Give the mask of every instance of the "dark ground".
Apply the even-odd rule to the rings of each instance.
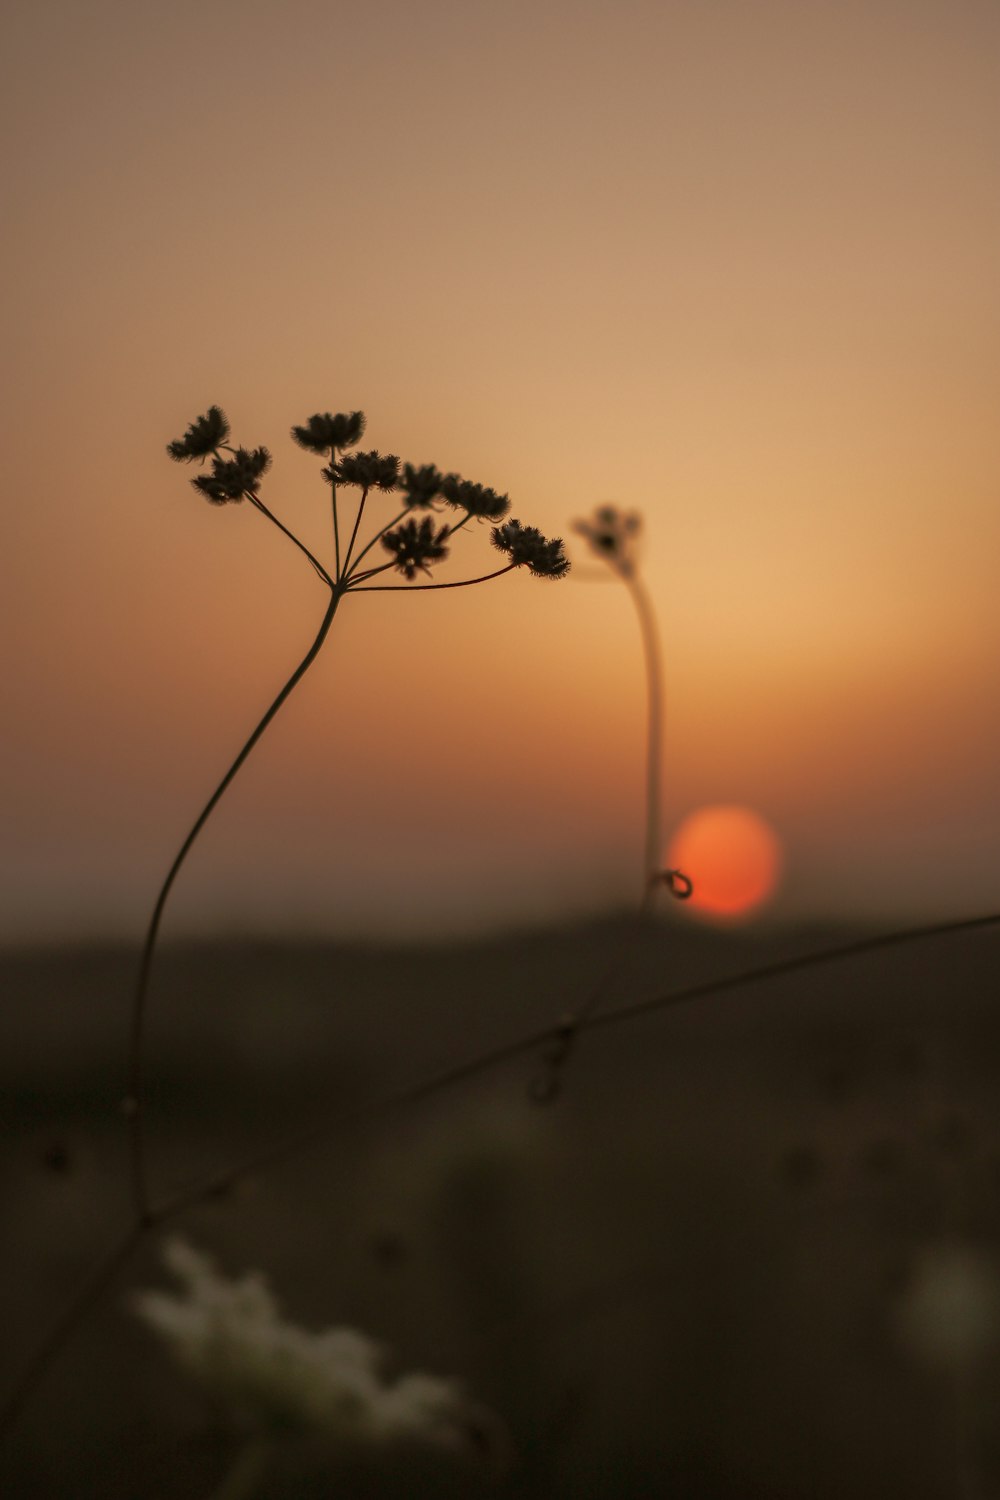
[[[1000,930],[926,942],[703,1000],[584,1037],[556,1104],[539,1108],[525,1098],[535,1062],[524,1058],[392,1118],[337,1131],[222,1200],[189,1212],[178,1227],[232,1273],[263,1268],[289,1315],[311,1328],[348,1323],[392,1347],[401,1366],[459,1377],[510,1426],[516,1462],[490,1493],[552,1497],[670,1496],[674,1500],[964,1499],[1000,1495],[1000,1348],[991,1345],[960,1379],[913,1356],[896,1327],[922,1251],[958,1243],[1000,1260]],[[608,923],[420,950],[247,943],[165,950],[154,983],[149,1051],[151,1157],[159,1192],[168,1193],[296,1128],[554,1018],[585,992],[616,946],[617,928]],[[119,1112],[134,951],[88,949],[0,954],[4,1323],[2,1376],[5,1389],[59,1307],[127,1220],[125,1133]],[[43,1380],[4,1450],[1,1493],[21,1497],[208,1499],[228,1464],[233,1441],[206,1395],[179,1372],[125,1306],[128,1289],[165,1283],[155,1240],[140,1251]],[[724,935],[673,923],[658,926],[632,955],[607,1007],[854,935],[826,931]],[[303,1445],[293,1446],[264,1496],[437,1494],[431,1475],[399,1481],[360,1469],[336,1474]],[[464,1478],[455,1493],[481,1493]]]

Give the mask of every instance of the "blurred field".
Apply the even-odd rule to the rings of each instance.
[[[951,1246],[974,1250],[1000,1276],[1000,934],[988,932],[919,944],[748,988],[583,1037],[556,1104],[538,1108],[525,1095],[535,1064],[527,1058],[388,1120],[336,1132],[223,1200],[190,1212],[178,1227],[232,1273],[263,1268],[289,1315],[310,1328],[347,1323],[386,1343],[404,1368],[458,1376],[509,1425],[515,1462],[490,1492],[514,1495],[792,1500],[901,1495],[917,1500],[1000,1494],[1000,1347],[994,1339],[959,1373],[917,1358],[898,1327],[922,1253]],[[612,921],[453,946],[387,949],[260,942],[166,949],[154,982],[149,1053],[151,1155],[159,1191],[166,1194],[295,1128],[552,1019],[583,994],[615,949],[620,929]],[[132,951],[91,949],[0,955],[2,992],[4,1387],[57,1309],[127,1220],[125,1137],[120,1115]],[[2,1494],[20,1497],[209,1497],[225,1471],[234,1440],[210,1400],[182,1376],[126,1307],[127,1290],[165,1282],[155,1242],[137,1256],[46,1377],[4,1452]],[[825,931],[721,933],[666,921],[634,949],[607,1007],[855,935]],[[435,1476],[332,1469],[302,1446],[263,1494],[282,1496],[437,1494]]]

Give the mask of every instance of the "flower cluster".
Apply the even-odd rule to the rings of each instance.
[[[322,472],[328,480],[365,489],[393,490],[398,483],[400,459],[394,455],[380,455],[376,449],[368,453],[361,453],[344,456],[338,464],[332,464]]]
[[[211,475],[199,475],[191,481],[192,485],[213,504],[223,504],[241,501],[246,493],[255,491],[261,478],[270,466],[271,456],[266,448],[262,447],[252,450],[238,448],[231,459],[213,458]]]
[[[500,495],[492,489],[463,479],[458,474],[449,474],[442,481],[440,487],[441,494],[448,504],[466,510],[470,515],[499,522],[508,512],[510,505],[508,495]]]
[[[431,517],[424,517],[420,522],[410,519],[382,536],[382,546],[392,554],[395,566],[411,581],[419,570],[428,572],[430,563],[439,562],[447,556],[448,549],[445,543],[449,533],[448,526],[442,526],[436,532]]]
[[[316,414],[310,417],[304,425],[291,427],[291,436],[298,445],[306,450],[322,456],[354,445],[359,441],[365,430],[365,417],[361,411],[334,415],[330,413]]]
[[[167,446],[168,455],[176,461],[202,460],[214,452],[227,441],[230,431],[228,420],[220,407],[212,405],[206,414],[198,417],[189,425],[181,439],[170,442]]]
[[[344,450],[358,443],[366,427],[362,411],[344,413],[316,413],[290,431],[295,442],[305,450],[330,459],[321,474],[332,485],[336,537],[338,486],[355,487],[363,492],[343,573],[329,573],[289,529],[268,512],[268,516],[305,554],[321,577],[334,587],[350,587],[380,570],[351,571],[348,564],[368,491],[402,491],[404,512],[440,510],[436,502],[466,513],[455,525],[434,526],[430,517],[388,523],[362,548],[359,558],[378,542],[393,556],[386,568],[395,566],[409,581],[448,555],[447,538],[471,518],[493,522],[493,544],[510,558],[512,567],[526,566],[535,576],[562,578],[570,567],[561,539],[547,540],[537,529],[513,520],[505,521],[511,504],[507,495],[453,473],[444,474],[434,465],[402,464],[397,455]],[[256,497],[257,486],[272,462],[267,448],[233,448],[229,442],[230,425],[221,408],[213,406],[189,426],[183,437],[167,445],[170,456],[179,461],[211,459],[210,471],[192,480],[194,487],[213,504],[220,506]]]
[[[146,1291],[133,1297],[134,1312],[163,1338],[179,1363],[244,1419],[266,1431],[312,1432],[360,1446],[404,1441],[471,1454],[490,1431],[499,1429],[495,1418],[471,1405],[456,1382],[417,1372],[387,1382],[380,1373],[385,1360],[379,1347],[365,1335],[349,1328],[334,1328],[313,1334],[283,1319],[263,1276],[254,1273],[232,1281],[219,1275],[210,1259],[181,1239],[171,1239],[164,1248],[164,1261],[183,1288],[178,1292]]]
[[[561,538],[547,539],[535,528],[523,526],[519,521],[513,519],[493,529],[492,538],[494,545],[509,556],[514,566],[526,565],[535,576],[554,578],[563,577],[569,570],[570,564],[564,552]]]
[[[418,468],[407,462],[403,467],[400,486],[403,491],[406,506],[411,509],[430,507],[435,499],[442,493],[443,477],[435,465],[425,465]]]
[[[634,570],[636,545],[641,526],[641,518],[637,512],[623,512],[611,505],[602,505],[596,509],[591,520],[581,520],[574,523],[574,530],[584,536],[594,551],[624,576],[631,576]]]

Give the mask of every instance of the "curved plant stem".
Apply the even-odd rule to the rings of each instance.
[[[131,1017],[126,1112],[129,1123],[130,1158],[133,1206],[138,1217],[144,1221],[150,1212],[144,1145],[143,1078],[143,1050],[147,992],[160,924],[170,891],[186,858],[207,820],[265,730],[316,658],[327,636],[343,591],[335,588],[313,643],[256,726],[200,813],[174,859],[159,891],[146,932],[132,1004]]]
[[[368,487],[363,487],[362,494],[350,538],[344,557],[342,572],[345,577],[349,575],[351,556],[365,508],[369,492]]]
[[[356,586],[368,578],[396,565],[391,562],[361,571],[359,565],[363,558],[382,537],[410,513],[410,507],[406,507],[374,536],[356,556],[352,570],[347,576],[347,581]],[[471,518],[471,513],[467,513],[460,521],[446,530],[448,538],[464,527]]]
[[[409,514],[409,507],[405,507],[399,513],[371,538],[359,552],[354,560],[354,566],[347,581],[352,581],[362,576],[367,576],[368,570],[363,574],[359,574],[359,565],[361,561],[383,536]]]
[[[349,592],[389,591],[410,593],[423,590],[455,588],[477,584],[503,575],[519,565],[512,563],[491,573],[471,579],[443,583],[390,585],[363,585],[352,587]]]
[[[215,1174],[157,1207],[157,1222],[169,1220],[204,1202],[224,1196],[241,1182],[278,1164],[300,1150],[333,1134],[337,1129],[389,1116],[534,1051],[559,1037],[565,1021],[541,1027],[416,1080],[389,1094],[287,1135],[231,1169]],[[977,917],[956,919],[866,937],[753,967],[725,977],[702,981],[584,1018],[578,1023],[580,1032],[613,1029],[643,1017],[821,967],[910,944],[1000,927],[1000,911]]]
[[[330,1136],[339,1128],[394,1115],[520,1057],[536,1053],[541,1046],[559,1036],[561,1024],[535,1030],[417,1080],[388,1095],[298,1131],[234,1167],[184,1191],[138,1217],[48,1333],[0,1409],[0,1431],[11,1427],[28,1397],[80,1323],[112,1283],[139,1244],[158,1227],[204,1202],[223,1196],[243,1180],[282,1162],[299,1150]],[[980,931],[1000,926],[1000,912],[875,935],[752,968],[720,979],[705,981],[633,1003],[580,1022],[580,1030],[611,1029],[662,1010],[727,993],[836,962],[944,936]]]
[[[72,1301],[67,1305],[53,1322],[29,1361],[25,1365],[18,1380],[0,1409],[0,1431],[13,1427],[23,1407],[57,1355],[69,1341],[72,1335],[91,1309],[112,1285],[146,1232],[146,1225],[137,1219],[93,1269]]]
[[[260,499],[255,493],[248,491],[247,496],[256,509],[275,525],[307,558],[319,576],[330,588],[334,588],[334,581],[323,566],[313,554],[290,529],[281,522]]]
[[[375,566],[359,571],[355,569],[349,577],[349,584],[352,589],[374,576],[384,572],[393,567],[394,563],[391,562]]]
[[[662,672],[658,631],[649,595],[638,576],[633,571],[625,580],[639,620],[647,685],[646,808],[646,820],[642,911],[647,911],[655,887],[654,882],[662,863],[661,801],[660,796],[662,768]]]

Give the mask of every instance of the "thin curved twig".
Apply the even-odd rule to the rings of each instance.
[[[662,744],[662,711],[663,683],[658,630],[650,598],[638,575],[633,570],[624,579],[634,605],[640,626],[647,683],[646,816],[644,871],[643,910],[647,908],[655,888],[654,881],[663,863],[661,813]]]
[[[143,1052],[146,1004],[150,976],[162,916],[172,887],[187,856],[211,814],[261,736],[316,658],[327,636],[343,591],[335,588],[313,643],[260,720],[208,800],[178,851],[160,888],[149,922],[142,951],[131,1011],[128,1076],[128,1091],[125,1106],[129,1127],[130,1159],[133,1205],[140,1221],[146,1219],[151,1212],[148,1192],[144,1145]]]
[[[58,1318],[0,1409],[0,1432],[11,1427],[29,1395],[76,1328],[130,1258],[136,1247],[155,1229],[201,1203],[225,1195],[242,1180],[275,1165],[305,1146],[313,1145],[342,1127],[395,1114],[517,1058],[534,1053],[559,1033],[560,1023],[528,1033],[420,1079],[386,1096],[290,1135],[265,1151],[139,1215],[118,1244],[97,1268],[85,1287]],[[949,935],[979,931],[1000,926],[1000,912],[957,919],[875,935],[752,968],[733,975],[688,986],[590,1017],[580,1024],[580,1031],[609,1029],[668,1008],[723,994],[834,962]]]
[[[332,589],[336,585],[325,568],[304,543],[286,526],[277,517],[264,503],[255,492],[247,491],[247,497],[259,512],[275,525],[306,557],[320,578]]]
[[[368,486],[364,486],[349,542],[345,553],[341,570],[341,575],[348,578],[350,571],[350,565],[352,552],[364,512],[369,492]]]

